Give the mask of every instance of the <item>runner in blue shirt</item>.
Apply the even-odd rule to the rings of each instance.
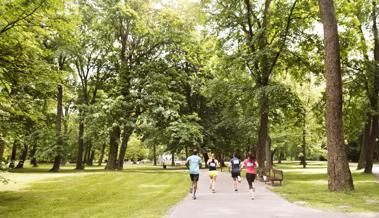
[[[240,182],[241,182],[240,172],[242,167],[242,164],[240,159],[238,158],[236,152],[235,154],[234,152],[233,157],[230,161],[230,165],[229,169],[231,172],[231,174],[233,181],[234,190],[238,192],[237,181]]]
[[[192,196],[194,200],[196,199],[197,183],[198,183],[200,170],[201,164],[201,159],[198,155],[198,153],[197,149],[194,149],[193,151],[193,155],[192,155],[187,158],[186,165],[189,170],[190,178],[192,183],[191,186],[190,193],[194,194]]]

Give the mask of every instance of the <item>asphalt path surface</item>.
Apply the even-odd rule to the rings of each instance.
[[[268,218],[379,218],[379,213],[346,213],[320,210],[307,207],[299,202],[295,203],[291,203],[269,190],[269,186],[261,182],[255,182],[256,186],[255,199],[251,200],[247,182],[243,179],[239,185],[238,192],[234,191],[231,177],[229,173],[223,173],[219,172],[216,184],[216,194],[209,189],[209,179],[207,170],[200,171],[200,177],[197,194],[197,199],[193,201],[191,193],[189,195],[168,212],[167,218],[221,218],[242,217],[251,218],[249,217]],[[374,171],[379,170],[377,165]]]

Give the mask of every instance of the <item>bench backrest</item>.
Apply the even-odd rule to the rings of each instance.
[[[273,168],[271,169],[274,175],[272,175],[276,178],[284,179],[283,178],[283,171],[281,170],[275,169]]]

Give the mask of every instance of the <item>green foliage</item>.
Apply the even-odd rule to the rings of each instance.
[[[10,155],[11,145],[16,139],[37,149],[35,156],[42,161],[51,161],[58,151],[65,160],[75,161],[79,134],[78,123],[84,121],[84,143],[91,146],[97,157],[104,144],[108,145],[111,126],[129,127],[140,138],[141,142],[132,137],[130,143],[133,159],[146,158],[145,149],[151,150],[152,145],[162,145],[167,151],[179,153],[191,147],[199,147],[203,151],[212,151],[225,156],[236,150],[243,152],[255,151],[260,115],[260,100],[263,95],[269,95],[269,134],[271,141],[271,150],[284,154],[287,159],[296,159],[302,155],[303,134],[305,134],[306,150],[308,159],[317,159],[326,155],[324,114],[325,110],[323,40],[320,32],[319,9],[316,1],[273,0],[269,7],[269,22],[267,28],[263,27],[264,1],[242,1],[224,0],[195,2],[182,0],[156,1],[84,1],[26,0],[6,1],[0,3],[1,16],[0,23],[0,132],[6,140],[5,157]],[[361,143],[362,133],[367,114],[375,112],[369,106],[369,97],[372,92],[374,73],[371,4],[362,0],[356,1],[338,0],[336,9],[339,20],[344,89],[344,134],[350,149],[356,153]],[[56,108],[56,87],[59,83],[64,86],[64,114],[62,126],[63,144],[57,145],[55,128]]]
[[[135,161],[140,161],[147,158],[149,154],[149,150],[146,147],[145,143],[142,142],[136,135],[132,135],[130,139],[129,138],[128,146],[126,152],[125,159]]]

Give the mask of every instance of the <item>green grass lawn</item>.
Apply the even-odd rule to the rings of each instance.
[[[306,205],[318,208],[324,208],[348,212],[379,212],[379,185],[373,175],[364,174],[360,171],[355,170],[356,166],[355,164],[351,164],[351,169],[353,176],[355,191],[351,192],[344,192],[334,193],[328,191],[328,178],[326,172],[326,162],[310,162],[306,169],[304,169],[297,163],[290,163],[278,164],[273,167],[284,170],[284,182],[282,186],[275,186],[272,190],[278,193],[285,198],[292,202],[306,202]]]
[[[145,167],[136,166],[132,167],[127,166],[129,168],[121,172],[101,172],[101,168],[95,168],[88,169],[88,173],[77,173],[81,175],[63,177],[51,180],[38,182],[33,184],[28,188],[17,191],[12,191],[0,192],[0,217],[39,217],[43,218],[54,217],[99,217],[103,218],[118,217],[136,217],[151,218],[162,217],[166,214],[168,209],[179,201],[188,193],[189,181],[185,172],[177,170],[161,170],[160,168],[151,166]],[[40,168],[19,170],[15,172],[24,173],[44,173],[49,166],[41,166]],[[70,172],[75,172],[68,167],[63,169],[63,173]]]

